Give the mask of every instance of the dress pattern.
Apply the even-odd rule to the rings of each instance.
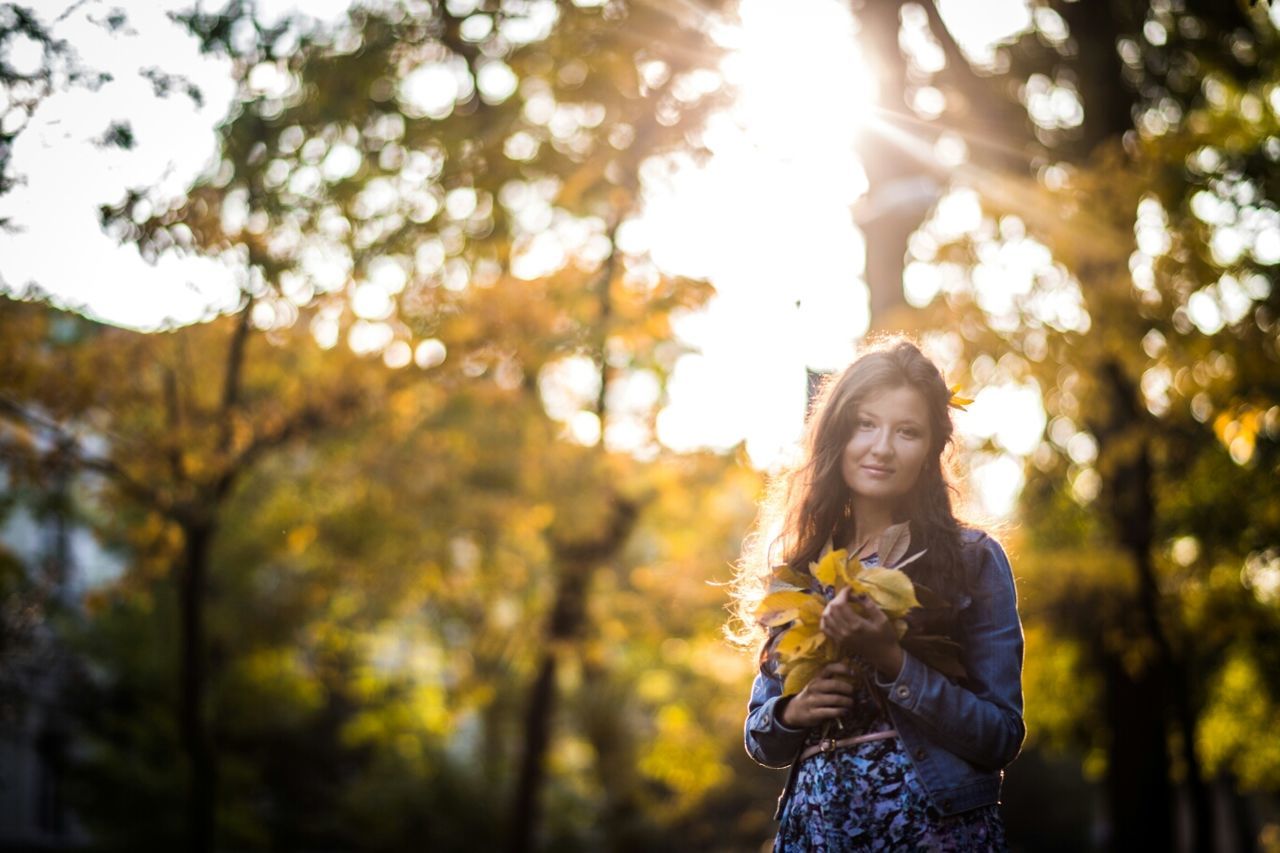
[[[1003,851],[1007,849],[1003,825],[995,804],[945,818],[932,808],[898,737],[872,741],[827,753],[820,753],[804,761],[781,820],[774,847],[775,853],[866,851]]]

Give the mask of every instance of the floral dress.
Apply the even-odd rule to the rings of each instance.
[[[946,817],[935,811],[898,736],[873,740],[828,752],[820,752],[802,761],[791,794],[784,809],[774,847],[775,853],[812,851],[1003,851],[1007,849],[1003,824],[995,804]],[[811,730],[804,746],[808,747],[828,735],[837,739],[893,729],[892,722],[866,686],[855,688],[854,707],[825,734],[821,726]]]

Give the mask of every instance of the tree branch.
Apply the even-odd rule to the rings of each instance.
[[[232,424],[234,411],[239,406],[240,385],[243,368],[244,352],[247,345],[252,308],[255,300],[253,295],[249,293],[247,303],[239,315],[237,325],[232,337],[228,353],[220,412],[220,431],[218,443],[218,452],[226,455],[230,450],[234,433]]]
[[[165,515],[172,515],[172,504],[158,492],[138,481],[112,460],[85,454],[81,449],[78,438],[61,423],[33,412],[6,395],[0,395],[0,414],[29,428],[33,427],[53,432],[58,438],[62,453],[66,453],[72,464],[82,469],[105,475],[122,491],[138,502]],[[37,451],[29,457],[40,463],[45,463],[48,454],[41,454]],[[10,446],[5,447],[6,455],[16,459],[21,456]]]
[[[968,114],[961,123],[969,125],[969,131],[995,126],[1028,128],[1030,119],[1020,105],[1016,105],[1001,88],[996,78],[980,76],[974,69],[943,20],[934,0],[921,4],[928,15],[930,30],[941,46],[946,60],[948,80],[965,99]],[[992,160],[1005,165],[1025,166],[1025,157],[1019,158],[1020,162],[1008,163],[1009,152],[996,147]]]
[[[163,368],[163,384],[166,415],[170,437],[168,444],[167,453],[170,468],[175,481],[182,482],[187,479],[181,451],[178,439],[182,431],[182,416],[180,402],[178,396],[178,383],[174,368],[166,364]]]
[[[229,460],[226,467],[213,484],[214,499],[221,499],[229,490],[241,473],[247,469],[255,459],[268,451],[281,446],[302,435],[318,432],[337,423],[361,407],[362,397],[357,391],[351,391],[324,404],[314,403],[304,405],[273,429],[259,433],[241,450]]]

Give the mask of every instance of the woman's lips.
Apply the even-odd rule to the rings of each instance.
[[[866,466],[862,466],[863,470],[873,476],[886,477],[892,475],[892,469],[873,467],[875,466]]]

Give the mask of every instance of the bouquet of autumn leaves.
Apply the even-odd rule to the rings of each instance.
[[[964,671],[958,659],[958,646],[942,636],[909,637],[907,613],[922,606],[916,587],[901,569],[925,554],[923,550],[907,556],[910,540],[908,522],[887,527],[878,541],[879,565],[869,565],[855,560],[845,549],[833,550],[809,567],[808,576],[783,565],[773,570],[769,592],[755,610],[759,623],[769,629],[785,626],[772,648],[778,674],[783,680],[783,696],[798,693],[828,664],[845,657],[836,644],[822,632],[819,622],[826,605],[847,586],[853,595],[866,595],[891,620],[904,647],[926,649],[925,660],[951,677],[963,677]],[[937,598],[921,586],[920,591],[931,603]]]

